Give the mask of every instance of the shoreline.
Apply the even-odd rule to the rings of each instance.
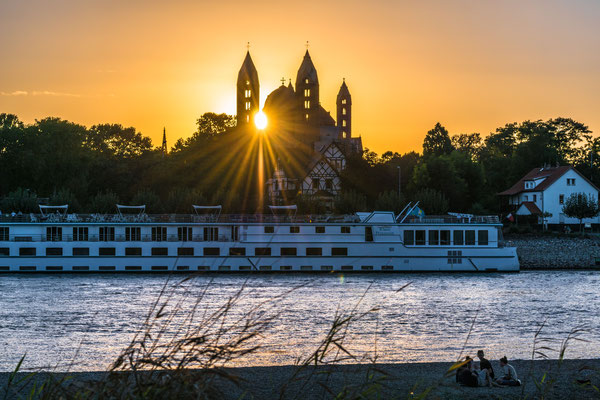
[[[524,385],[520,387],[482,387],[478,388],[462,387],[456,384],[454,375],[443,377],[452,362],[405,363],[393,364],[341,364],[329,366],[307,367],[297,376],[298,380],[290,381],[298,368],[292,365],[259,367],[245,367],[225,368],[226,372],[239,378],[237,385],[218,377],[215,382],[228,399],[236,399],[243,395],[249,399],[267,399],[280,397],[282,388],[286,387],[284,398],[329,398],[342,391],[359,393],[366,389],[377,390],[384,397],[410,398],[430,389],[428,398],[461,399],[495,398],[512,399],[539,397],[540,392],[536,385],[546,373],[546,382],[552,381],[544,398],[551,399],[578,398],[583,399],[600,398],[600,392],[591,386],[600,386],[600,359],[569,359],[563,361],[559,368],[558,360],[515,360],[510,362],[516,369],[519,377]],[[56,379],[69,376],[68,383],[84,387],[107,376],[107,371],[62,373],[42,372],[36,374],[29,387],[35,383],[39,385],[49,377]],[[0,372],[0,391],[5,388],[10,372]],[[492,365],[498,376],[500,370],[498,361],[492,360]],[[576,383],[576,379],[589,379],[591,384],[583,385]],[[23,378],[30,372],[21,372],[16,375]],[[185,371],[193,374],[199,371]]]

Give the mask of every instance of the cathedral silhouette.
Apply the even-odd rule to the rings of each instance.
[[[362,141],[360,137],[352,137],[352,100],[348,86],[344,79],[337,95],[336,106],[337,122],[320,104],[320,91],[317,71],[307,49],[297,73],[294,87],[290,79],[288,86],[283,79],[281,85],[267,96],[263,110],[269,120],[265,135],[279,149],[276,167],[272,178],[267,181],[267,188],[271,204],[286,204],[294,200],[297,195],[314,196],[330,205],[341,190],[340,172],[345,168],[347,156],[362,153]],[[238,129],[255,130],[254,117],[260,110],[260,84],[257,70],[248,50],[238,74],[236,96]],[[292,168],[289,164],[298,163],[298,159],[302,160],[300,168]]]

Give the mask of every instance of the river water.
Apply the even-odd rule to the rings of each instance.
[[[570,342],[566,358],[591,358],[600,355],[600,271],[527,271],[516,274],[422,274],[234,275],[199,276],[181,283],[183,276],[149,275],[0,275],[0,371],[11,371],[25,353],[24,367],[82,371],[106,369],[140,329],[149,311],[162,291],[162,299],[170,298],[165,311],[176,310],[174,321],[181,321],[196,310],[190,326],[197,326],[243,287],[243,291],[227,315],[227,324],[255,310],[265,317],[277,315],[259,337],[261,347],[257,353],[236,361],[231,365],[267,365],[290,364],[311,354],[328,331],[336,314],[364,315],[348,326],[344,347],[357,357],[377,358],[380,362],[453,361],[461,354],[474,354],[479,347],[485,349],[488,358],[495,359],[505,355],[513,359],[530,358],[535,334],[541,322],[545,323],[541,336],[564,340],[572,329],[586,328],[582,337],[588,342]],[[175,323],[164,328],[165,338],[178,335]],[[547,351],[548,356],[555,359],[558,354]]]

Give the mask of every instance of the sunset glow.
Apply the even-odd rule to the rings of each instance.
[[[267,118],[264,112],[260,111],[255,115],[254,120],[255,124],[258,130],[263,130],[266,128],[268,123]]]

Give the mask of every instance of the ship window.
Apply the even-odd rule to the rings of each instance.
[[[425,245],[426,243],[425,230],[416,230],[415,233],[415,244],[418,245]]]
[[[280,266],[280,271],[290,271],[292,270],[292,266]]]
[[[125,270],[128,271],[141,271],[142,269],[142,267],[140,266],[125,266]]]
[[[453,232],[453,244],[456,245],[463,245],[464,243],[463,237],[464,233],[462,230],[456,230],[454,231]]]
[[[198,266],[197,269],[199,271],[210,271],[210,266]]]
[[[107,247],[103,247],[99,248],[99,256],[115,256],[115,248]]]
[[[479,230],[478,233],[478,244],[483,246],[487,246],[488,244],[488,231],[486,230]]]
[[[251,266],[239,266],[238,270],[241,271],[246,271],[251,270]]]
[[[274,227],[272,226],[265,226],[264,229],[264,233],[274,233]]]
[[[219,271],[230,271],[232,267],[224,265],[220,265],[218,268]]]
[[[49,241],[61,241],[62,239],[62,227],[47,227],[46,232],[46,240]]]
[[[429,236],[429,245],[438,245],[439,243],[439,231],[435,230],[431,230],[428,232]]]
[[[368,242],[372,242],[373,240],[373,234],[372,227],[365,227],[365,241]]]
[[[373,266],[361,266],[361,270],[373,270]]]
[[[281,248],[281,256],[296,256],[297,254],[297,249],[295,248]]]
[[[189,270],[189,266],[177,266],[177,270],[180,271],[187,271]]]
[[[245,256],[246,254],[246,248],[237,248],[233,247],[229,249],[229,255],[232,256]]]
[[[100,227],[99,230],[99,241],[114,241],[115,237],[115,232],[114,227]]]
[[[168,254],[168,248],[164,247],[153,247],[151,250],[151,255],[154,256],[167,256]]]
[[[405,230],[404,233],[404,245],[414,245],[414,231],[412,230]]]
[[[309,256],[321,256],[322,254],[322,248],[306,248],[306,255]]]
[[[300,231],[300,227],[296,226],[290,226],[290,233],[299,233]]]
[[[10,256],[10,249],[8,248],[0,248],[0,256]]]
[[[74,227],[73,230],[73,240],[76,241],[88,241],[89,236],[89,232],[88,227]]]
[[[475,231],[473,230],[466,230],[465,233],[465,244],[468,245],[475,245]]]
[[[0,241],[9,241],[9,227],[0,227]]]
[[[218,228],[214,227],[205,227],[204,230],[204,241],[218,241]]]
[[[354,267],[353,266],[349,266],[345,265],[347,266],[341,266],[341,270],[344,271],[349,271],[353,270]]]
[[[348,254],[348,249],[346,248],[332,248],[332,256],[347,256]]]
[[[100,266],[99,269],[101,271],[115,271],[115,266]]]
[[[270,266],[260,266],[259,269],[261,271],[271,271],[272,269],[272,267]]]
[[[193,256],[194,254],[194,248],[190,247],[181,247],[177,249],[177,255],[180,256]],[[205,248],[204,250],[204,254],[206,255],[210,255],[205,251],[209,249]],[[217,248],[217,252],[218,254],[218,250]]]
[[[333,270],[333,266],[321,266],[321,271],[331,271]]]
[[[151,270],[156,271],[167,271],[168,269],[168,267],[166,266],[153,266],[152,265]]]
[[[72,271],[89,271],[89,266],[73,266],[72,269]]]
[[[53,247],[51,248],[46,248],[46,256],[62,256],[63,254],[63,249],[61,248]]]
[[[311,266],[301,266],[301,271],[310,271],[314,268]]]
[[[128,241],[141,241],[141,228],[139,227],[126,227],[125,230],[125,240]]]
[[[384,265],[380,268],[382,268],[382,270],[386,271],[390,271],[394,269],[395,268],[391,265]]]
[[[138,247],[129,247],[125,248],[125,255],[128,256],[141,256],[142,254],[142,249]]]
[[[450,231],[448,230],[441,230],[440,233],[440,245],[450,245],[450,240],[451,242],[450,235]]]
[[[256,248],[255,249],[255,256],[270,256],[271,254],[271,248],[265,247],[267,248],[258,247]]]
[[[192,228],[190,227],[178,227],[178,241],[191,241],[192,239]]]
[[[63,267],[61,266],[46,266],[46,271],[62,271],[63,269]]]
[[[72,252],[73,256],[89,256],[89,248],[80,247],[76,247],[72,249]]]
[[[167,228],[165,227],[152,227],[151,230],[152,237],[152,241],[167,241]]]
[[[315,232],[319,234],[324,234],[325,232],[325,227],[323,226],[319,226],[315,227]]]
[[[19,255],[22,256],[35,256],[36,254],[36,248],[32,248],[28,247],[29,248],[20,248],[19,251]]]
[[[36,271],[36,266],[20,266],[19,269],[21,271]]]

